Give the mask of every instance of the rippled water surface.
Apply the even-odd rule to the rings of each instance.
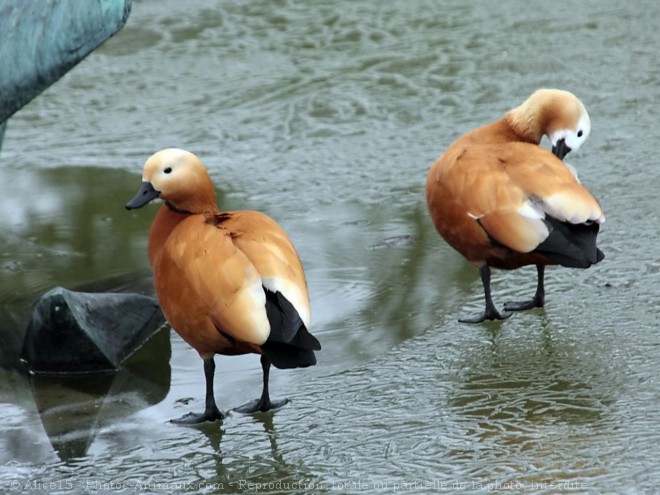
[[[657,217],[660,78],[660,4],[654,1],[518,2],[409,1],[405,2],[137,0],[125,29],[10,120],[0,158],[0,344],[0,490],[30,493],[487,493],[656,493],[660,482],[660,339],[659,335],[660,233]],[[145,239],[156,208],[128,212],[122,207],[138,188],[142,163],[153,151],[170,146],[187,148],[204,159],[217,186],[222,209],[258,208],[278,220],[291,235],[306,268],[312,302],[313,330],[323,345],[316,368],[272,372],[271,393],[292,401],[274,414],[230,415],[223,423],[183,429],[167,421],[203,406],[202,360],[166,327],[113,375],[74,379],[29,377],[15,359],[35,297],[53,287],[118,286],[150,293]],[[459,134],[499,117],[539,87],[558,87],[576,92],[589,109],[594,130],[585,147],[569,159],[607,211],[600,242],[607,259],[590,270],[549,269],[547,308],[514,315],[504,323],[460,324],[458,318],[481,309],[482,291],[477,272],[436,235],[425,212],[424,183],[429,165]],[[260,394],[261,373],[257,357],[217,358],[216,393],[220,408],[232,408]],[[494,295],[498,303],[535,289],[535,270],[494,273]]]

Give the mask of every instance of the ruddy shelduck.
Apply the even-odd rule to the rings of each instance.
[[[580,100],[570,92],[551,89],[541,89],[532,94],[523,104],[511,110],[501,119],[465,134],[448,147],[432,166],[427,176],[426,189],[427,206],[435,228],[448,243],[479,269],[485,293],[485,312],[477,317],[460,320],[473,323],[510,317],[512,311],[543,307],[545,299],[544,278],[545,266],[557,264],[567,267],[586,268],[601,261],[605,255],[595,246],[598,231],[605,218],[599,202],[580,182],[574,169],[562,161],[568,152],[578,150],[590,134],[591,128],[589,115]],[[532,264],[536,265],[539,276],[534,298],[527,301],[506,303],[502,314],[494,307],[490,287],[490,268],[513,269]],[[551,140],[552,152],[539,145],[544,134]]]
[[[201,414],[189,414],[172,422],[190,424],[221,419],[225,416],[216,406],[213,383],[215,370],[214,355],[260,354],[263,373],[263,389],[261,398],[236,409],[242,412],[265,411],[282,405],[287,401],[271,401],[268,388],[271,363],[278,368],[298,368],[316,364],[315,350],[320,350],[320,343],[308,330],[310,326],[310,305],[303,267],[291,242],[281,227],[269,217],[256,211],[220,212],[217,207],[215,190],[206,168],[194,154],[180,149],[165,149],[154,154],[145,162],[140,192],[126,205],[127,209],[140,208],[156,198],[164,201],[155,218],[149,234],[148,255],[153,270],[156,293],[165,316],[172,327],[203,358],[206,383],[205,411]]]

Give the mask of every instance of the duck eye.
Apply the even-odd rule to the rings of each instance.
[[[164,169],[164,173],[168,174],[172,172],[172,168],[170,167],[166,167],[168,168]]]
[[[582,129],[581,131],[580,129],[577,134],[578,139],[579,138],[582,137],[583,133]]]

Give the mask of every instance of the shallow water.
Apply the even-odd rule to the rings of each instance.
[[[0,489],[41,493],[486,493],[655,493],[660,482],[659,386],[660,340],[657,333],[660,266],[655,145],[658,141],[660,36],[655,21],[660,13],[657,2],[590,1],[560,6],[543,2],[333,2],[170,0],[137,1],[125,29],[9,121],[0,161],[0,243],[0,340],[3,348],[0,377]],[[274,413],[246,416],[232,414],[222,423],[187,429],[170,425],[167,420],[203,407],[203,370],[197,354],[165,327],[115,375],[76,379],[44,379],[25,375],[7,350],[18,348],[35,297],[55,286],[75,287],[100,281],[149,293],[146,235],[156,208],[127,212],[122,207],[138,188],[142,163],[152,152],[169,145],[187,148],[204,159],[219,189],[222,209],[260,209],[278,220],[292,237],[306,268],[312,302],[313,330],[323,345],[316,368],[273,372],[271,393],[292,402]],[[600,234],[605,262],[587,271],[549,269],[547,308],[516,315],[502,324],[460,325],[457,318],[480,310],[483,298],[478,273],[437,237],[425,212],[424,183],[429,165],[459,134],[498,117],[540,86],[573,90],[589,108],[594,132],[579,154],[568,158],[603,205],[608,218]],[[257,357],[217,358],[216,395],[221,408],[232,408],[258,395],[262,376]],[[497,303],[534,291],[535,271],[531,268],[493,276]]]

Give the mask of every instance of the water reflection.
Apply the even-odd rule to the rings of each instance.
[[[11,386],[2,392],[4,396],[13,395],[12,401],[23,405],[25,413],[36,410],[46,435],[59,458],[66,461],[85,456],[98,433],[108,426],[163,400],[169,391],[171,370],[169,365],[170,345],[169,328],[163,328],[125,362],[118,373],[95,374],[49,377],[31,375],[24,378],[15,377],[26,384],[18,390]],[[21,399],[15,396],[19,390],[23,390]]]
[[[196,488],[203,493],[297,493],[324,492],[319,476],[307,467],[303,459],[284,455],[279,445],[279,440],[284,434],[278,430],[278,411],[264,413],[258,413],[247,415],[232,413],[221,423],[209,423],[184,428],[178,427],[175,431],[185,433],[188,450],[186,455],[193,474],[192,481],[203,479],[203,483]],[[184,483],[187,478],[177,477],[176,483]],[[291,441],[284,438],[285,445]]]
[[[542,317],[539,331],[530,332],[526,335],[506,336],[498,329],[492,330],[490,339],[465,358],[464,367],[469,370],[456,388],[450,391],[448,402],[466,436],[463,447],[451,449],[450,455],[457,460],[465,462],[478,462],[473,475],[485,484],[495,481],[528,483],[561,479],[566,459],[556,459],[556,450],[572,444],[577,451],[589,447],[591,437],[598,434],[602,426],[608,422],[608,410],[614,400],[588,380],[589,375],[603,366],[601,359],[591,360],[569,343],[556,337],[559,329],[546,317]],[[572,464],[570,480],[603,474],[593,460],[580,466]]]
[[[137,175],[120,171],[85,167],[60,167],[48,169],[26,170],[18,168],[3,168],[4,181],[0,181],[0,205],[7,214],[0,216],[3,248],[0,254],[0,271],[2,278],[0,293],[6,305],[10,305],[29,294],[37,294],[58,285],[66,287],[99,280],[123,273],[145,269],[146,234],[150,224],[148,216],[123,215],[123,204],[138,179]]]

